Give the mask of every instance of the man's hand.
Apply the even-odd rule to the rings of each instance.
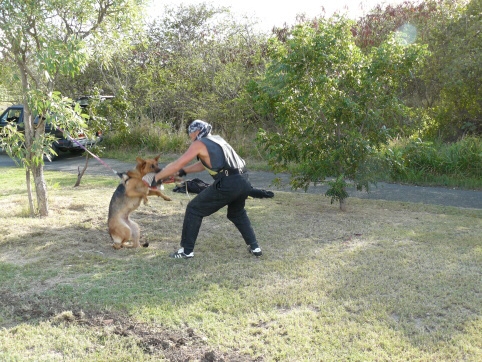
[[[157,186],[162,184],[162,180],[160,180],[156,181],[155,179],[156,173],[152,172],[147,174],[141,179],[151,188],[157,188]]]
[[[156,182],[155,178],[156,177],[154,177],[151,184],[151,187],[156,188],[157,186],[162,184],[163,183],[162,180],[157,180]]]

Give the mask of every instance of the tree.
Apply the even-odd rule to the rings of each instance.
[[[2,59],[2,65],[0,68],[0,103],[5,102],[6,104],[13,103],[21,97],[21,84],[16,76],[16,70],[15,66],[12,62],[8,62],[6,59]]]
[[[430,84],[434,83],[439,85],[439,91],[437,100],[432,109],[435,122],[426,129],[428,136],[439,137],[447,141],[454,141],[463,136],[469,134],[482,135],[482,106],[481,95],[482,73],[482,49],[480,45],[482,41],[482,0],[472,0],[464,7],[460,7],[455,11],[444,11],[445,19],[432,29],[432,41],[430,45],[432,54],[429,65],[424,73],[426,82]]]
[[[20,156],[22,163],[26,170],[27,188],[31,200],[30,181],[30,174],[33,175],[37,200],[37,205],[40,216],[48,216],[47,189],[43,174],[43,156],[49,152],[48,148],[51,140],[45,133],[45,123],[50,122],[53,126],[69,131],[85,128],[85,124],[79,114],[79,109],[73,109],[71,100],[55,91],[57,79],[62,76],[74,76],[82,71],[92,56],[108,59],[121,45],[126,38],[125,34],[137,19],[138,11],[145,0],[2,0],[0,7],[0,48],[3,59],[15,65],[22,85],[22,101],[24,108],[25,135],[23,141],[24,148],[10,147],[17,152],[11,156]],[[15,136],[14,130],[10,130],[12,136],[11,143],[22,139]],[[34,113],[42,116],[38,124],[34,123]],[[30,206],[32,214],[33,202]],[[51,117],[54,112],[57,117]]]
[[[132,59],[142,70],[142,79],[137,88],[138,94],[143,86],[143,91],[146,111],[150,119],[171,122],[175,128],[181,129],[184,121],[194,118],[207,118],[215,125],[217,129],[226,133],[238,127],[240,119],[248,119],[253,115],[249,106],[243,101],[246,90],[246,85],[264,65],[261,55],[266,38],[254,32],[251,24],[235,22],[230,17],[228,9],[209,6],[205,4],[191,6],[180,6],[173,8],[167,8],[163,17],[155,20],[148,26],[147,36],[148,42],[144,48],[139,47]],[[145,87],[146,81],[149,86]]]
[[[272,39],[270,50],[271,61],[265,74],[255,88],[258,105],[275,120],[277,129],[271,131],[263,130],[259,131],[259,139],[267,149],[270,157],[269,161],[276,171],[287,171],[289,165],[293,164],[291,184],[294,188],[307,188],[310,183],[323,181],[328,177],[334,177],[327,195],[340,202],[342,210],[345,205],[347,181],[352,179],[357,189],[368,188],[371,180],[367,161],[372,152],[387,142],[388,135],[398,127],[397,118],[410,112],[397,96],[399,89],[411,78],[411,73],[422,58],[424,50],[415,45],[404,44],[394,36],[365,55],[356,45],[351,30],[353,23],[343,18],[334,17],[296,26],[285,40]]]
[[[466,134],[482,134],[480,93],[481,75],[480,47],[481,37],[481,0],[427,0],[422,2],[406,1],[394,6],[389,5],[385,7],[378,5],[367,15],[359,19],[353,30],[358,45],[367,53],[373,46],[378,46],[395,31],[411,28],[413,41],[419,44],[426,44],[431,54],[419,76],[409,87],[403,90],[403,98],[418,109],[419,118],[407,119],[406,136],[415,132],[424,137],[453,141]]]
[[[116,94],[115,100],[119,99],[119,93],[127,94],[130,112],[127,120],[131,126],[128,130],[151,123],[161,127],[165,130],[182,131],[187,120],[194,118],[207,118],[217,129],[228,137],[230,133],[239,135],[259,120],[253,110],[246,88],[249,81],[264,70],[266,43],[266,36],[256,32],[251,21],[233,19],[228,9],[215,7],[204,4],[189,6],[182,5],[167,7],[163,15],[145,23],[144,30],[130,36],[131,46],[126,51],[115,54],[107,69],[101,62],[91,62],[81,76],[76,76],[74,80],[62,79],[61,90],[67,90],[71,93],[85,93],[93,82],[107,94]]]

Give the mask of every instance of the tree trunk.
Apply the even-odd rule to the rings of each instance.
[[[346,211],[346,199],[340,199],[340,210],[344,212]]]
[[[41,217],[45,217],[48,216],[48,204],[47,189],[43,172],[43,162],[38,163],[34,160],[36,155],[32,153],[32,146],[34,143],[34,138],[37,136],[41,136],[45,130],[44,128],[36,131],[34,125],[34,119],[28,101],[28,92],[31,88],[28,81],[27,68],[24,62],[18,61],[17,63],[21,72],[22,85],[24,92],[22,101],[23,101],[24,108],[25,146],[27,150],[26,159],[28,165],[26,177],[28,191],[29,193],[30,209],[31,207],[30,214],[34,213],[30,182],[30,171],[33,176],[36,191],[38,212]]]
[[[46,184],[44,179],[43,168],[43,164],[36,165],[34,163],[32,166],[32,174],[33,174],[36,191],[37,200],[39,215],[42,217],[48,217],[48,204],[47,189]]]
[[[26,174],[27,190],[28,194],[29,210],[30,217],[34,217],[35,213],[32,195],[31,184],[31,180],[30,176],[31,174],[31,170],[28,168],[26,168]]]
[[[80,166],[78,169],[78,175],[76,183],[75,183],[74,187],[78,187],[80,184],[82,178],[88,166],[89,159],[89,155],[86,151],[86,161],[84,167],[82,171],[80,171]]]

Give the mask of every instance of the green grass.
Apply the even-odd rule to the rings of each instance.
[[[405,140],[394,142],[378,156],[386,161],[389,180],[413,184],[454,187],[458,187],[466,189],[482,189],[482,139],[473,137],[468,137],[455,143],[445,144],[438,142],[430,142],[419,140]]]
[[[25,206],[23,171],[3,168],[0,179],[5,188],[0,197],[1,232],[0,241],[0,340],[0,361],[127,361],[200,360],[210,354],[228,360],[300,361],[402,361],[413,360],[476,361],[482,358],[482,318],[480,266],[482,262],[482,210],[349,198],[347,212],[342,212],[324,196],[278,192],[273,199],[249,199],[247,209],[265,255],[259,260],[248,255],[239,234],[226,218],[224,209],[204,220],[192,260],[171,260],[166,255],[178,247],[187,196],[166,191],[175,200],[168,202],[153,198],[132,215],[141,227],[143,241],[150,241],[149,248],[116,251],[111,248],[106,226],[108,204],[117,181],[110,178],[85,178],[79,188],[72,188],[77,175],[46,172],[49,188],[50,217],[40,219],[25,218],[19,210]]]

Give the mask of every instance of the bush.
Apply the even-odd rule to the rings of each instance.
[[[139,150],[150,151],[154,153],[162,153],[166,154],[181,153],[185,151],[188,139],[184,133],[180,131],[176,132],[172,132],[169,125],[162,123],[158,123],[143,122],[134,125],[125,131],[115,131],[107,134],[104,141],[106,147],[111,151],[130,151]]]
[[[450,179],[464,179],[471,180],[480,186],[482,178],[482,140],[475,137],[467,137],[455,143],[447,144],[439,142],[427,142],[420,139],[408,141],[398,141],[391,144],[380,156],[385,160],[391,181],[418,183],[433,183],[445,185],[451,185]]]
[[[442,155],[444,162],[440,173],[447,174],[454,174],[466,177],[473,177],[482,178],[482,140],[479,138],[471,137],[467,137],[456,143],[450,145],[441,150]]]
[[[149,120],[133,124],[130,128],[123,130],[111,131],[105,137],[103,144],[106,148],[106,154],[111,156],[122,157],[119,154],[126,152],[130,153],[137,152],[145,153],[180,154],[185,152],[190,143],[190,141],[183,129],[179,131],[175,131],[173,127],[167,123],[153,122]],[[254,132],[250,133],[237,130],[231,137],[225,137],[222,133],[214,132],[213,133],[222,135],[229,142],[241,157],[249,159],[253,161],[261,161],[265,159],[265,151],[261,150],[255,140],[256,136]]]

